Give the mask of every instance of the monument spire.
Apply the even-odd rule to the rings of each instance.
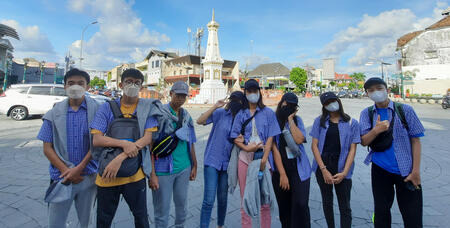
[[[215,21],[215,11],[213,7],[212,12],[212,21]]]

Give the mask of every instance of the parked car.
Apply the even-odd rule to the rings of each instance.
[[[346,91],[341,91],[336,95],[340,98],[349,98],[350,96],[348,92]]]
[[[0,98],[0,114],[5,114],[15,120],[23,120],[32,115],[42,115],[52,108],[55,103],[61,101],[66,98],[64,87],[63,85],[55,84],[20,84],[16,85],[11,85]]]
[[[361,98],[362,96],[362,92],[360,91],[355,90],[355,91],[350,92],[349,95],[350,98]]]
[[[0,98],[0,114],[4,114],[18,121],[23,120],[33,115],[43,115],[53,107],[55,103],[59,102],[67,98],[65,92],[64,86],[60,84],[19,84],[10,86]],[[110,99],[108,97],[86,93],[89,96],[102,103]]]

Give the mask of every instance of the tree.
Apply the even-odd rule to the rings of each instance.
[[[290,75],[290,81],[291,81],[296,85],[296,89],[295,90],[299,92],[303,92],[306,90],[307,72],[303,69],[299,67],[295,67],[291,70]]]
[[[336,84],[336,82],[332,81],[331,80],[330,85],[334,87]]]
[[[352,90],[357,87],[357,84],[355,82],[352,82],[348,83],[348,87],[351,91]]]
[[[350,75],[350,77],[356,82],[361,81],[365,81],[366,76],[363,74],[365,73],[357,72]]]
[[[98,87],[99,88],[103,89],[105,87],[106,83],[106,81],[102,79],[97,78],[99,77],[94,77],[94,79],[90,81],[89,85],[94,88]]]

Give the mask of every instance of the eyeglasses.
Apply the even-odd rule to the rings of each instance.
[[[142,84],[142,82],[140,81],[135,81],[137,82],[131,81],[125,81],[124,84],[127,85],[132,85],[133,84],[137,86],[141,86]]]

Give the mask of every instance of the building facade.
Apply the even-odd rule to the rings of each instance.
[[[403,76],[407,78],[404,84],[404,91],[408,91],[412,94],[445,94],[450,87],[450,16],[445,16],[444,18],[424,30],[406,34],[397,40],[397,49],[401,55],[399,62]]]
[[[167,52],[155,50],[151,50],[150,52],[145,59],[146,61],[147,59],[147,72],[146,70],[147,78],[146,83],[150,86],[155,86],[161,83],[164,77],[163,76],[163,64],[165,64],[165,61],[171,59],[176,58],[179,56],[175,53],[171,52]]]
[[[249,78],[255,79],[259,81],[261,87],[274,89],[281,86],[288,87],[291,85],[289,80],[290,74],[290,69],[280,63],[269,63],[267,64],[262,64],[258,65],[255,69],[249,72],[247,76]]]

